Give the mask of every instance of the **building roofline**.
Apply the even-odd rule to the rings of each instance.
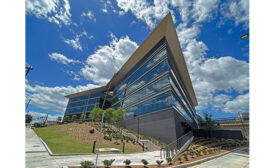
[[[107,87],[110,83],[112,89],[141,59],[142,59],[164,36],[170,49],[172,53],[172,56],[175,61],[175,64],[178,70],[184,84],[190,96],[192,102],[194,106],[198,105],[195,93],[192,84],[186,64],[178,38],[174,25],[171,13],[169,12],[164,18],[149,35],[135,51],[121,68],[112,78],[107,84],[107,85],[102,87],[89,90],[81,92],[66,96],[68,98],[84,95],[88,93],[94,93],[107,90]]]
[[[88,90],[72,94],[66,96],[64,97],[71,98],[81,96],[88,94],[96,93],[99,92],[103,92],[107,90],[107,86],[103,86],[101,87],[95,88]]]

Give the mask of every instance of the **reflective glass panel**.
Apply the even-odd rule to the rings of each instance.
[[[168,74],[155,81],[149,85],[136,92],[129,97],[124,100],[123,108],[124,107],[128,106],[138,101],[147,97],[148,96],[159,93],[162,90],[169,85],[169,76]]]
[[[133,117],[135,113],[137,115],[142,115],[156,111],[164,109],[171,107],[171,102],[172,96],[170,91],[165,93],[164,93],[153,98],[145,102],[143,102],[139,104],[134,106],[127,109],[126,110],[127,116],[126,114],[127,119],[129,119]]]

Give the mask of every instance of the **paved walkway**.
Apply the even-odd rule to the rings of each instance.
[[[228,154],[219,158],[205,162],[195,166],[191,167],[192,168],[249,168],[249,148],[243,148],[241,149],[236,151]]]
[[[46,149],[42,143],[39,138],[34,132],[31,128],[26,128],[26,167],[29,168],[60,168],[66,166],[80,165],[80,162],[85,160],[89,160],[95,162],[96,155],[95,154],[85,155],[63,156],[50,156],[46,150]],[[98,158],[98,165],[103,165],[102,161],[106,159],[115,159],[113,165],[124,165],[123,162],[125,159],[129,159],[132,161],[131,165],[140,165],[141,163],[141,159],[146,159],[149,163],[150,164],[155,164],[157,159],[158,161],[160,158],[160,153],[159,151],[155,151],[153,152],[149,152],[130,154],[100,154]]]

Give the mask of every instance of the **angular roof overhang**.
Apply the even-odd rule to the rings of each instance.
[[[103,92],[107,90],[107,86],[102,86],[104,87],[100,87],[84,91],[73,94],[71,94],[64,97],[71,98],[81,96],[88,94],[96,93],[99,92]]]
[[[176,66],[179,72],[180,77],[181,77],[184,84],[194,106],[198,105],[195,93],[192,84],[186,64],[182,51],[174,25],[172,17],[170,11],[161,22],[157,26],[132,55],[121,68],[113,77],[106,86],[100,88],[105,88],[106,91],[110,83],[112,89],[134,66],[164,37],[165,38],[170,49],[172,53],[172,56],[175,61]],[[99,92],[98,88],[66,96],[67,98],[83,95],[86,93],[95,92],[93,93]]]

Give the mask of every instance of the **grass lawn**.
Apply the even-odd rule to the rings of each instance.
[[[52,127],[46,127],[42,128],[34,129],[35,133],[41,138],[43,139],[43,140],[54,154],[76,153],[91,153],[92,151],[93,145],[82,143],[77,141],[73,139],[69,136],[68,132],[64,131],[57,131]],[[101,146],[101,148],[116,148],[121,150],[122,152],[122,146],[111,145],[109,146]],[[125,153],[129,153],[138,152],[134,149],[125,148]]]

